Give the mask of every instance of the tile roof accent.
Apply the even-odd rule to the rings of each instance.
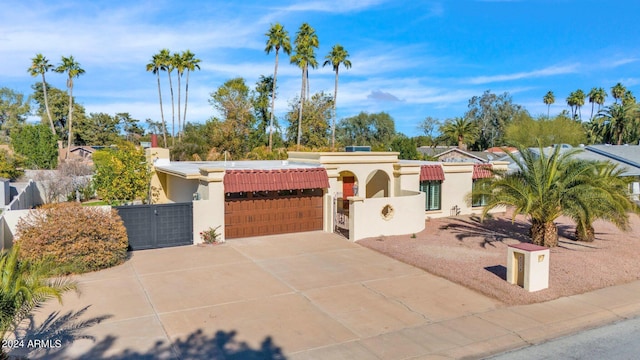
[[[420,181],[444,181],[445,179],[444,173],[441,165],[422,165],[420,171]]]
[[[491,169],[492,165],[490,164],[474,164],[473,171],[472,179],[474,179],[489,178],[493,176]]]
[[[238,192],[261,191],[296,190],[300,189],[329,188],[328,176],[324,168],[300,168],[298,169],[255,170],[226,170],[223,180],[224,188],[226,193]]]

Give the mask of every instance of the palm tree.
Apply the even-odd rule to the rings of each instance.
[[[187,74],[185,86],[185,93],[184,114],[182,119],[183,123],[183,129],[186,122],[187,106],[188,100],[189,80],[189,76],[191,71],[200,70],[200,65],[198,64],[202,61],[194,56],[196,55],[189,50],[186,50],[182,55],[184,63],[186,68]]]
[[[615,103],[617,104],[619,100],[623,98],[626,91],[626,89],[621,83],[617,83],[616,85],[611,88],[611,94],[614,99],[615,99]]]
[[[589,201],[589,206],[579,206],[579,203],[569,207],[573,212],[568,215],[573,218],[576,223],[576,230],[575,232],[576,240],[591,242],[595,240],[595,231],[593,227],[593,222],[597,219],[602,219],[612,223],[622,230],[628,230],[629,224],[629,218],[625,215],[630,212],[638,212],[640,208],[629,196],[628,192],[629,186],[633,180],[633,177],[623,176],[626,171],[614,164],[609,162],[594,162],[593,177],[598,184],[590,194]]]
[[[268,54],[275,49],[275,64],[273,80],[273,85],[271,97],[271,107],[269,131],[269,151],[271,151],[273,142],[272,140],[273,126],[273,120],[275,108],[276,86],[279,57],[279,50],[282,49],[285,54],[290,55],[291,51],[291,44],[289,34],[279,22],[275,24],[272,24],[269,30],[265,35],[267,39],[265,51]]]
[[[543,97],[543,101],[548,107],[548,111],[547,118],[549,118],[550,107],[555,101],[555,97],[553,92],[552,91],[548,91],[546,95]]]
[[[300,27],[296,35],[295,43],[295,54],[290,58],[290,62],[297,65],[302,71],[302,82],[298,121],[297,147],[300,146],[302,131],[302,117],[305,95],[305,91],[308,87],[308,67],[317,68],[318,63],[315,57],[315,53],[314,48],[319,48],[319,41],[314,29],[307,23],[303,23]]]
[[[68,73],[67,83],[67,87],[69,95],[69,104],[68,127],[68,141],[67,150],[65,154],[65,158],[67,158],[73,141],[72,130],[73,101],[73,86],[74,84],[73,79],[76,78],[85,73],[85,70],[81,68],[79,63],[72,56],[66,57],[62,56],[62,63],[53,71],[60,73]]]
[[[146,71],[151,71],[155,74],[157,78],[157,82],[161,114],[161,118],[163,131],[163,140],[165,148],[167,147],[166,124],[164,116],[162,101],[162,97],[160,79],[160,71],[164,70],[164,63],[160,55],[161,54],[154,54],[150,62],[146,66]]]
[[[629,90],[627,90],[624,95],[622,99],[622,103],[623,105],[634,104],[636,103],[636,99],[632,92]]]
[[[478,129],[476,124],[472,120],[458,117],[454,119],[448,119],[443,125],[440,130],[444,137],[452,141],[457,141],[459,150],[467,150],[467,143],[475,141],[478,135]]]
[[[33,310],[39,307],[47,301],[54,298],[61,302],[63,293],[68,291],[77,289],[76,283],[66,278],[57,278],[53,280],[47,279],[52,267],[50,263],[30,263],[19,259],[20,243],[15,243],[11,249],[0,252],[0,339],[4,339],[8,332],[14,331],[19,324],[31,314]],[[3,347],[0,351],[0,358],[6,358]]]
[[[608,131],[612,136],[611,140],[615,141],[618,145],[622,145],[626,133],[632,126],[634,122],[637,118],[640,111],[640,105],[633,103],[621,104],[615,103],[602,109],[597,115],[603,120],[604,124],[608,129]]]
[[[168,49],[162,49],[158,55],[159,59],[162,64],[161,70],[167,71],[170,87],[171,100],[172,112],[172,145],[176,144],[175,143],[175,110],[174,95],[172,83],[171,73],[174,69],[173,57]]]
[[[606,91],[601,87],[597,88],[595,87],[590,90],[590,91],[587,96],[588,96],[588,101],[590,102],[592,106],[590,119],[593,119],[594,113],[594,108],[595,104],[598,104],[598,110],[599,112],[602,105],[603,105],[607,95]]]
[[[330,64],[335,72],[335,84],[333,102],[332,136],[332,140],[331,144],[332,148],[335,148],[335,133],[336,111],[336,104],[338,88],[339,72],[339,67],[342,63],[347,70],[352,66],[351,62],[348,58],[350,54],[345,50],[343,46],[337,44],[333,46],[331,51],[325,58],[325,62],[323,63],[323,67]]]
[[[580,121],[582,121],[581,112],[581,108],[585,103],[586,94],[580,89],[579,89],[574,92],[576,110],[577,110]]]
[[[178,112],[178,137],[179,143],[181,140],[181,112],[180,114],[181,108],[181,79],[183,75],[186,68],[186,64],[183,57],[180,53],[174,53],[172,56],[171,61],[173,65],[177,72],[178,92],[178,100],[177,104]]]
[[[39,52],[32,60],[32,64],[28,71],[30,75],[34,77],[38,75],[42,75],[42,83],[44,98],[45,107],[46,111],[49,121],[51,129],[53,135],[56,136],[56,132],[49,106],[47,93],[47,89],[45,77],[45,73],[53,69],[54,66]]]
[[[501,175],[481,180],[483,186],[474,187],[473,196],[487,196],[487,204],[483,210],[483,218],[491,210],[497,207],[506,206],[514,206],[513,221],[518,214],[527,215],[531,222],[530,234],[534,244],[550,247],[558,246],[558,233],[554,220],[563,215],[572,216],[585,213],[597,205],[617,213],[608,214],[609,216],[621,219],[629,215],[614,204],[617,201],[601,194],[612,192],[622,196],[615,187],[603,188],[605,181],[600,175],[597,163],[575,159],[574,155],[582,150],[578,149],[563,151],[557,146],[549,153],[540,145],[537,151],[519,146],[519,155],[511,153],[507,154],[517,167],[517,171],[512,173],[495,173]],[[602,215],[598,213],[593,219]],[[602,196],[592,196],[598,193]]]

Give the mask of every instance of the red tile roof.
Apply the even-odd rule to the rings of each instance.
[[[490,164],[474,164],[472,179],[489,178],[493,176],[493,175],[491,171],[492,165]]]
[[[325,168],[301,168],[299,169],[259,170],[226,170],[223,180],[224,188],[226,193],[238,192],[261,191],[295,190],[300,189],[329,188],[328,177]]]
[[[444,181],[445,179],[444,173],[441,165],[422,165],[420,172],[420,181]]]

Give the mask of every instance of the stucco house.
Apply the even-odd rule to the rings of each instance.
[[[471,200],[468,196],[476,179],[492,175],[488,167],[498,167],[506,171],[506,163],[475,164],[470,162],[455,162],[449,163],[399,160],[397,152],[290,152],[286,161],[225,161],[170,162],[167,149],[151,148],[146,150],[149,161],[154,163],[154,176],[152,180],[152,199],[153,203],[193,202],[193,227],[195,243],[199,242],[199,232],[211,227],[221,226],[225,239],[315,230],[340,231],[353,241],[368,237],[417,233],[424,229],[427,218],[479,213],[482,209],[483,199]]]

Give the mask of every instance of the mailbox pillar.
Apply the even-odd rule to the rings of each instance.
[[[516,284],[531,292],[542,290],[548,288],[549,280],[549,248],[527,243],[514,245],[509,245],[507,259],[507,280],[509,283]]]

